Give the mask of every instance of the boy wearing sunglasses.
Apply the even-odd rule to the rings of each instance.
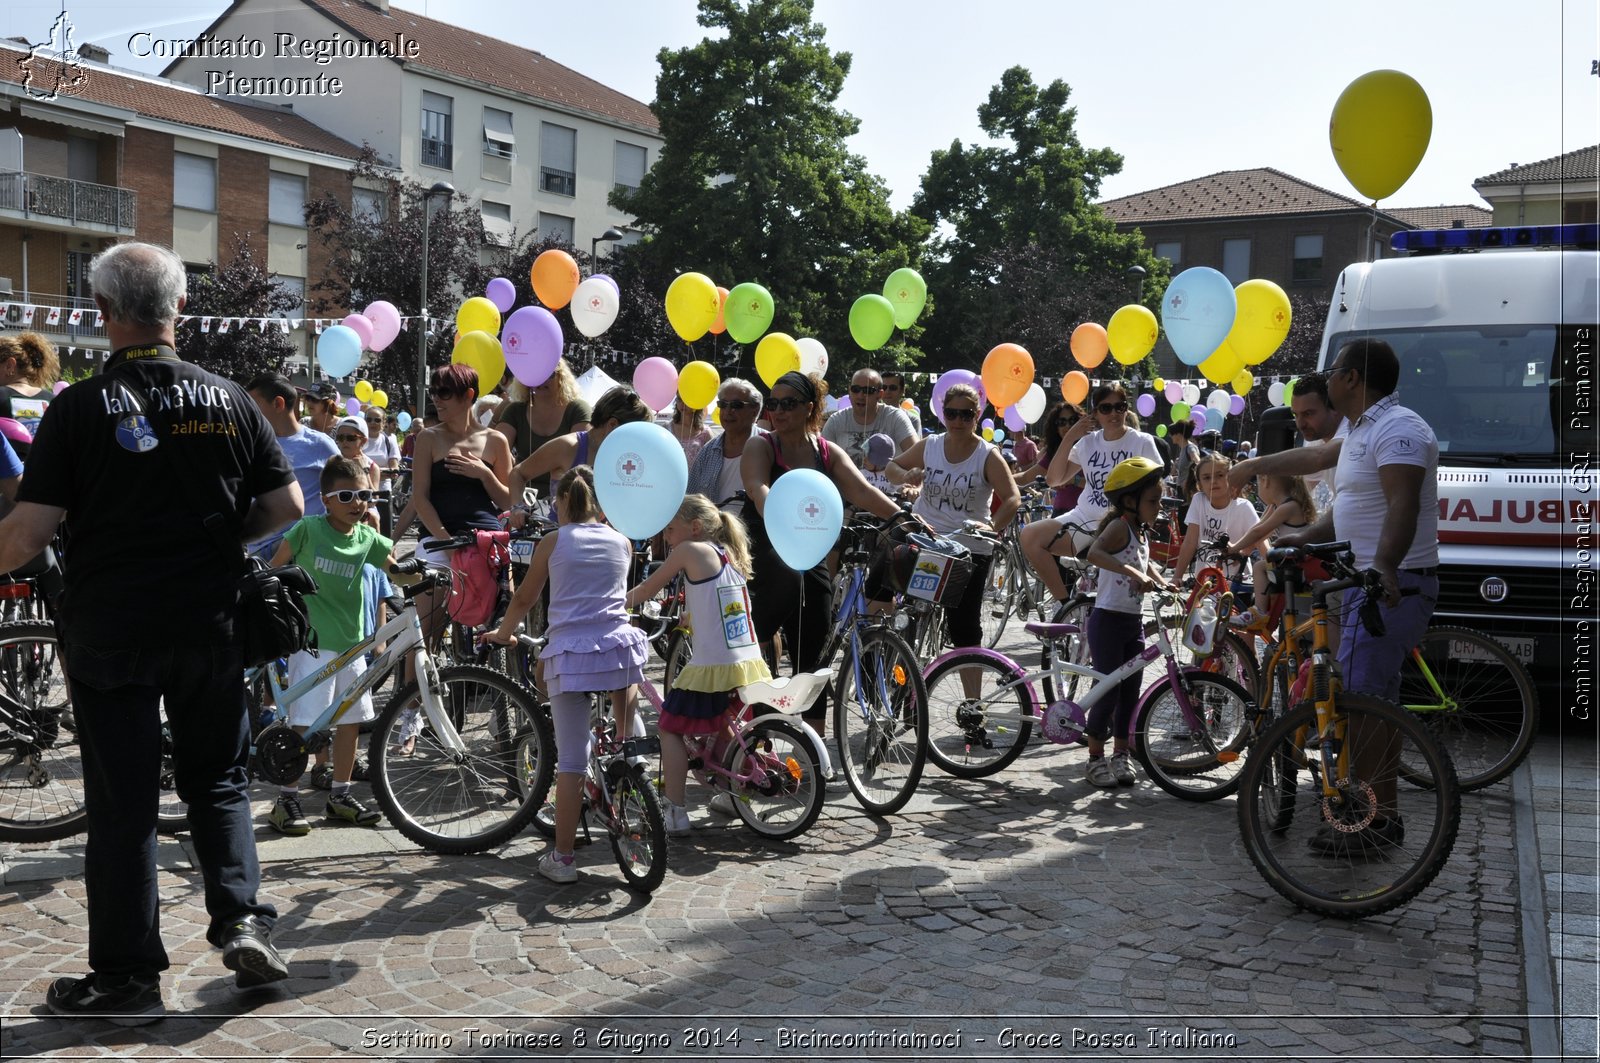
[[[319,496],[327,511],[322,515],[304,518],[289,530],[271,561],[274,566],[296,563],[314,578],[318,592],[305,600],[317,648],[298,652],[289,659],[288,682],[293,686],[360,642],[368,629],[362,572],[369,565],[385,570],[393,562],[392,543],[363,520],[374,495],[360,462],[348,457],[333,457],[322,467]],[[369,693],[364,693],[344,715],[336,728],[332,751],[333,780],[324,818],[366,827],[376,824],[382,816],[354,796],[352,782],[360,725],[376,716]],[[302,731],[331,704],[334,691],[355,681],[366,671],[364,656],[358,655],[338,672],[291,705],[289,723]],[[300,807],[297,784],[282,787],[268,822],[279,833],[297,836],[307,834],[312,827]]]

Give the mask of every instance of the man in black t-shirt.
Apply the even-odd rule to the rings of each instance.
[[[248,746],[241,649],[233,628],[242,556],[202,525],[209,514],[221,515],[230,545],[265,536],[293,522],[304,510],[300,490],[267,422],[241,387],[178,359],[173,326],[185,298],[185,267],[172,251],[146,244],[119,244],[91,263],[91,282],[114,349],[103,373],[68,388],[50,405],[37,433],[15,511],[0,523],[0,572],[14,567],[42,550],[63,517],[69,534],[64,601],[59,621],[82,758],[88,835],[85,870],[89,926],[89,976],[57,979],[45,997],[51,1012],[67,1016],[105,1016],[125,1026],[153,1022],[164,1014],[159,975],[170,964],[159,935],[156,863],[157,772],[161,754],[163,700],[174,753],[177,794],[186,802],[210,920],[208,935],[243,989],[284,978],[288,970],[269,941],[276,911],[258,900],[259,874],[245,769]]]

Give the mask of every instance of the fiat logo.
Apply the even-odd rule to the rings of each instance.
[[[1501,603],[1508,597],[1508,586],[1503,578],[1492,576],[1483,580],[1479,587],[1479,593],[1483,600],[1490,603]]]

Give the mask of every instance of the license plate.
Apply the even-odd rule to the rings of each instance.
[[[1531,666],[1534,662],[1536,643],[1535,638],[1498,638],[1497,640],[1511,652],[1522,664]],[[1490,659],[1474,643],[1462,640],[1452,640],[1450,644],[1450,656],[1455,659],[1464,660],[1485,660]]]
[[[510,560],[514,563],[526,564],[530,562],[536,545],[534,540],[512,540],[508,546]]]

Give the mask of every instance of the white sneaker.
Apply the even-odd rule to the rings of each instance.
[[[1110,764],[1106,759],[1100,758],[1089,761],[1086,775],[1087,781],[1093,786],[1105,788],[1115,788],[1118,784]]]
[[[553,882],[565,884],[575,882],[578,876],[574,856],[559,857],[552,848],[540,858],[537,867],[538,872],[545,878]]]
[[[733,817],[737,815],[734,799],[730,793],[722,791],[712,797],[707,806],[710,811],[718,815],[726,817]]]
[[[682,806],[673,804],[668,801],[663,801],[663,816],[666,832],[670,835],[681,835],[689,833],[693,828],[686,809]]]
[[[1117,783],[1123,786],[1130,786],[1135,785],[1137,779],[1129,753],[1114,754],[1110,759],[1111,772]]]

